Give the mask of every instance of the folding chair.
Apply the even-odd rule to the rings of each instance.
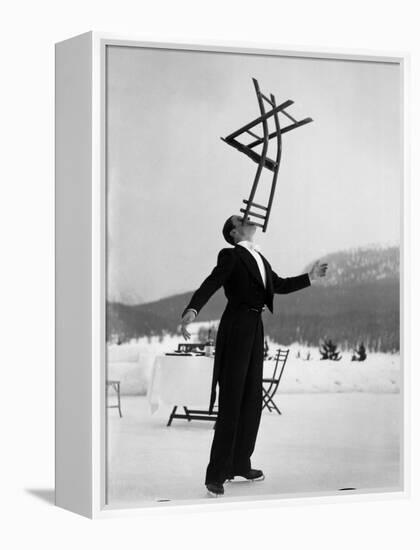
[[[114,380],[107,380],[106,384],[107,394],[107,400],[108,398],[108,388],[111,387],[115,390],[117,397],[117,404],[113,405],[107,405],[108,408],[118,408],[120,419],[122,416],[121,408],[120,387],[120,381]]]
[[[286,350],[278,349],[276,356],[276,362],[272,377],[268,378],[263,378],[263,404],[262,411],[266,406],[271,413],[274,409],[278,414],[282,414],[278,408],[273,400],[278,388],[284,369],[289,353],[289,349]]]
[[[311,122],[312,118],[306,118],[298,121],[287,112],[286,108],[293,104],[293,100],[288,100],[277,106],[273,93],[269,98],[260,91],[258,81],[253,77],[254,85],[261,115],[236,131],[221,139],[226,143],[246,155],[259,165],[257,170],[248,200],[241,201],[247,205],[245,209],[241,208],[245,219],[253,217],[258,219],[254,223],[261,228],[264,233],[266,231],[273,201],[282,153],[282,134],[290,131]],[[257,204],[254,199],[263,168],[273,171],[272,182],[267,205]],[[275,161],[267,156],[269,141],[276,137],[277,147]],[[282,129],[280,125],[279,112],[293,122]],[[243,134],[247,134],[255,138],[252,142],[245,144],[237,140]],[[262,137],[250,130],[261,123],[263,135]],[[270,133],[267,122],[274,118],[275,131]],[[253,149],[260,145],[264,146],[260,154]],[[270,110],[266,111],[264,102],[268,103]],[[250,207],[255,208],[252,212]],[[256,213],[255,209],[260,209]]]

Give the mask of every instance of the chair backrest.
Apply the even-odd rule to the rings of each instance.
[[[283,349],[279,348],[277,351],[276,356],[276,363],[273,374],[273,379],[277,380],[279,383],[282,376],[284,369],[289,353],[290,349]],[[278,377],[276,377],[276,376],[278,372]]]

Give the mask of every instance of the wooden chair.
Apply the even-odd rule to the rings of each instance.
[[[249,197],[242,201],[247,207],[239,209],[244,215],[244,219],[258,218],[254,223],[266,231],[270,215],[276,187],[282,152],[282,135],[297,128],[312,122],[312,118],[308,117],[297,121],[286,109],[295,103],[291,100],[287,100],[278,105],[273,94],[269,97],[261,92],[258,81],[253,77],[254,86],[260,112],[260,116],[222,139],[226,143],[247,156],[258,165]],[[272,173],[272,181],[268,199],[265,205],[256,203],[254,199],[262,172],[264,168]],[[267,157],[270,140],[275,138],[276,144],[276,155],[275,160]],[[281,127],[279,113],[290,121],[287,126]],[[269,120],[274,120],[275,128],[274,132],[270,132],[268,124]],[[256,126],[262,132],[262,136],[255,133]],[[262,144],[261,154],[254,150]],[[248,143],[243,143],[243,138],[247,139]],[[249,142],[249,135],[254,139]],[[265,108],[268,103],[268,112]]]
[[[263,378],[263,411],[266,406],[271,413],[274,409],[278,414],[282,414],[276,405],[273,399],[276,393],[281,380],[289,353],[289,349],[284,350],[278,349],[276,356],[276,362],[273,374],[270,378]]]
[[[109,408],[118,408],[120,419],[122,416],[121,408],[120,387],[120,381],[112,380],[107,380],[106,384],[107,390],[107,401],[108,399],[108,388],[111,387],[115,390],[117,397],[117,404],[115,405],[111,405],[107,404],[108,409]]]

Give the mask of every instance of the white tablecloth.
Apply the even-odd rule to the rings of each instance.
[[[207,410],[209,406],[214,359],[203,356],[157,356],[153,364],[147,396],[152,414],[163,404],[173,407],[176,405]]]

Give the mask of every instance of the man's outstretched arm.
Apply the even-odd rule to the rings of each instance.
[[[203,282],[200,286],[194,293],[189,303],[182,313],[182,331],[185,339],[191,336],[186,329],[186,325],[193,321],[198,313],[216,291],[221,287],[232,272],[235,262],[234,249],[227,248],[220,251],[218,255],[217,264],[208,277]]]
[[[284,278],[279,277],[274,271],[272,271],[273,289],[275,294],[286,294],[297,291],[301,289],[305,288],[311,285],[311,280],[308,273],[296,276]]]
[[[309,272],[298,276],[283,278],[280,277],[272,270],[274,292],[278,294],[285,294],[297,291],[311,285],[311,281],[312,281],[325,276],[328,265],[327,263],[322,263],[318,260],[312,267]]]

